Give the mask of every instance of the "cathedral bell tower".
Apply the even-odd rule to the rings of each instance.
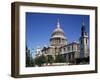
[[[80,43],[80,56],[81,58],[85,58],[89,57],[89,53],[88,42],[88,32],[87,34],[84,22],[84,20],[83,18],[81,30]]]

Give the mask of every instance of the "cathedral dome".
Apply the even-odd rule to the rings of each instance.
[[[51,36],[51,38],[58,38],[56,37],[66,39],[64,35],[64,31],[60,28],[60,25],[59,20],[58,20],[56,29],[54,30]]]
[[[50,41],[51,46],[62,46],[67,44],[67,40],[65,36],[64,37],[64,32],[61,28],[60,25],[59,20],[58,20],[56,28],[53,32],[51,36]]]

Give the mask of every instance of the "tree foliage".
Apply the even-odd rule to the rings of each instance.
[[[56,55],[55,60],[55,62],[66,62],[66,58],[62,55]]]
[[[35,65],[34,60],[31,56],[27,56],[26,59],[26,67],[33,67]]]
[[[54,61],[54,59],[52,55],[48,55],[47,58],[48,56],[47,60],[47,64],[48,63],[52,64]]]
[[[42,66],[45,62],[46,64],[46,57],[43,55],[35,58],[35,64],[38,66]]]
[[[26,67],[32,67],[36,64],[34,64],[34,60],[30,54],[30,50],[26,47]]]
[[[90,60],[88,56],[87,58],[79,58],[75,60],[76,62],[76,64],[89,64]]]

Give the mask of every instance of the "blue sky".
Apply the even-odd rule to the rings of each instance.
[[[77,41],[78,41],[80,36],[82,23],[83,19],[84,16],[84,21],[86,28],[86,29],[89,35],[89,25],[90,27],[89,21],[90,23],[89,15],[79,15],[75,14],[77,15],[67,14],[59,14],[39,13],[26,12],[26,43],[29,49],[32,50],[33,48],[33,53],[37,47],[43,47],[45,45],[49,45],[49,40],[51,36],[52,33],[56,27],[58,18],[59,18],[59,20],[61,27],[63,30],[67,39],[68,39],[68,42]]]

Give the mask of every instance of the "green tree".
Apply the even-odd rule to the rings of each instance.
[[[62,55],[56,55],[55,60],[55,62],[66,62],[66,58]]]
[[[26,45],[26,67],[30,67],[34,66],[34,61],[31,54],[30,55],[30,51],[27,47]]]
[[[26,67],[33,67],[35,63],[34,64],[34,60],[30,54],[31,53],[27,53],[26,58]]]
[[[46,57],[43,55],[40,56],[35,58],[35,65],[42,66],[45,62],[46,64]]]
[[[48,55],[47,58],[48,56],[47,60],[47,64],[48,63],[52,64],[54,61],[54,59],[52,55]]]

